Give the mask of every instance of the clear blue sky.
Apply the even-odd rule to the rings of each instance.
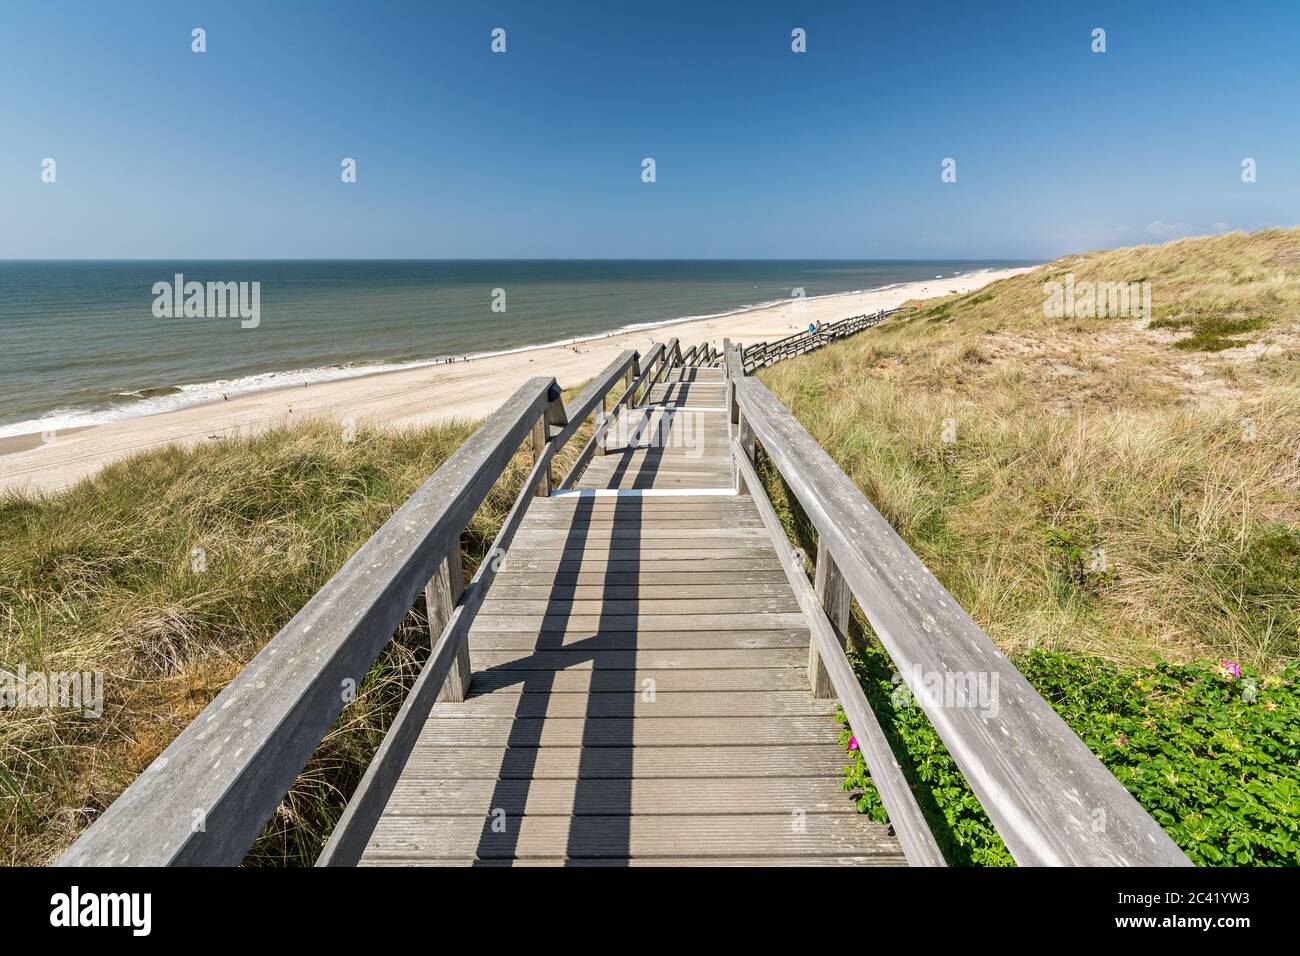
[[[1011,3],[712,0],[461,2],[18,2],[7,0],[0,10],[0,257],[188,258],[329,257],[1050,257],[1070,251],[1300,221],[1300,2]],[[358,183],[339,181],[344,156],[358,160]],[[507,53],[490,53],[490,30],[507,29]],[[1258,160],[1258,182],[1241,183],[1242,157]],[[208,53],[191,53],[191,29],[207,30]],[[957,159],[957,183],[939,182],[943,158]],[[807,29],[807,54],[790,52],[794,27]],[[641,159],[656,158],[658,182],[641,182]],[[1090,51],[1093,27],[1107,30],[1107,53]],[[57,160],[57,183],[39,181],[46,156]]]

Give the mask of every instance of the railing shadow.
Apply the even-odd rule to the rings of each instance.
[[[580,496],[564,540],[533,654],[482,673],[519,672],[520,696],[476,854],[476,865],[519,858],[519,839],[536,770],[558,669],[529,670],[526,665],[540,654],[563,651],[568,668],[589,662],[591,670],[565,855],[567,860],[599,858],[624,861],[630,856],[634,737],[638,629],[612,630],[620,616],[606,609],[612,601],[636,601],[639,595],[643,518],[642,497],[615,496],[608,552],[602,577],[602,609],[593,635],[566,646],[565,636],[574,615],[572,610],[582,579],[598,498]],[[634,484],[652,483],[662,459],[649,454],[636,461],[634,447],[653,416],[647,415],[632,434],[627,448],[609,452],[620,457],[609,485],[615,488],[635,465]],[[505,828],[493,828],[495,811],[505,811]],[[634,536],[615,536],[614,530],[635,531]],[[613,559],[615,550],[625,550],[629,556]]]
[[[476,853],[476,861],[517,859],[520,831],[524,821],[532,782],[535,778],[546,719],[555,683],[555,670],[528,671],[518,665],[528,663],[537,653],[561,649],[572,603],[557,605],[567,555],[573,549],[580,555],[585,548],[594,499],[579,498],[575,506],[575,514],[566,534],[532,656],[511,662],[501,669],[524,670],[526,675],[521,678],[519,699],[505,745],[501,765]],[[559,632],[547,628],[552,621],[559,625]],[[532,717],[535,706],[541,712]],[[504,812],[504,821],[498,815],[498,811]]]
[[[602,586],[602,609],[594,640],[599,644],[611,632],[615,651],[596,651],[592,656],[592,676],[566,856],[568,860],[598,856],[625,861],[631,856],[631,836],[635,714],[637,699],[636,672],[639,644],[639,618],[628,631],[606,632],[619,616],[607,610],[616,595],[635,602],[639,600],[645,511],[643,497],[615,496],[609,549]],[[614,472],[622,476],[636,459],[636,448],[655,415],[648,412],[637,424]],[[661,456],[648,453],[640,458],[632,484],[637,487],[651,486],[662,462]],[[613,531],[628,528],[636,532],[627,538],[627,558],[615,561],[612,556],[619,541]],[[604,680],[628,684],[614,692],[596,691]]]

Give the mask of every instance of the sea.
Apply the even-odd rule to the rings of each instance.
[[[896,284],[1033,264],[1018,260],[570,260],[52,261],[0,261],[0,437],[80,427],[171,410],[255,390],[320,381],[580,341],[679,321],[761,307],[800,293],[808,297],[890,288]],[[181,298],[191,283],[243,283],[245,315],[186,314]],[[194,314],[209,303],[206,294],[194,297]]]

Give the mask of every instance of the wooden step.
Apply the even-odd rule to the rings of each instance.
[[[741,854],[750,857],[809,857],[850,855],[898,860],[900,853],[886,826],[868,821],[862,815],[809,813],[798,819],[793,813],[734,815],[710,814],[503,817],[503,832],[494,832],[494,818],[384,816],[376,830],[365,857],[437,861],[445,859],[486,858],[634,858],[644,855],[673,859]]]

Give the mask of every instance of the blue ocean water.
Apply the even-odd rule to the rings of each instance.
[[[580,260],[464,261],[255,261],[0,261],[0,436],[84,425],[170,409],[252,389],[341,377],[448,356],[470,356],[540,345],[693,316],[718,314],[787,298],[799,287],[809,297],[1029,263],[1017,261]],[[179,272],[186,282],[260,282],[259,321],[256,328],[245,328],[238,317],[156,317],[154,283],[171,283]]]

